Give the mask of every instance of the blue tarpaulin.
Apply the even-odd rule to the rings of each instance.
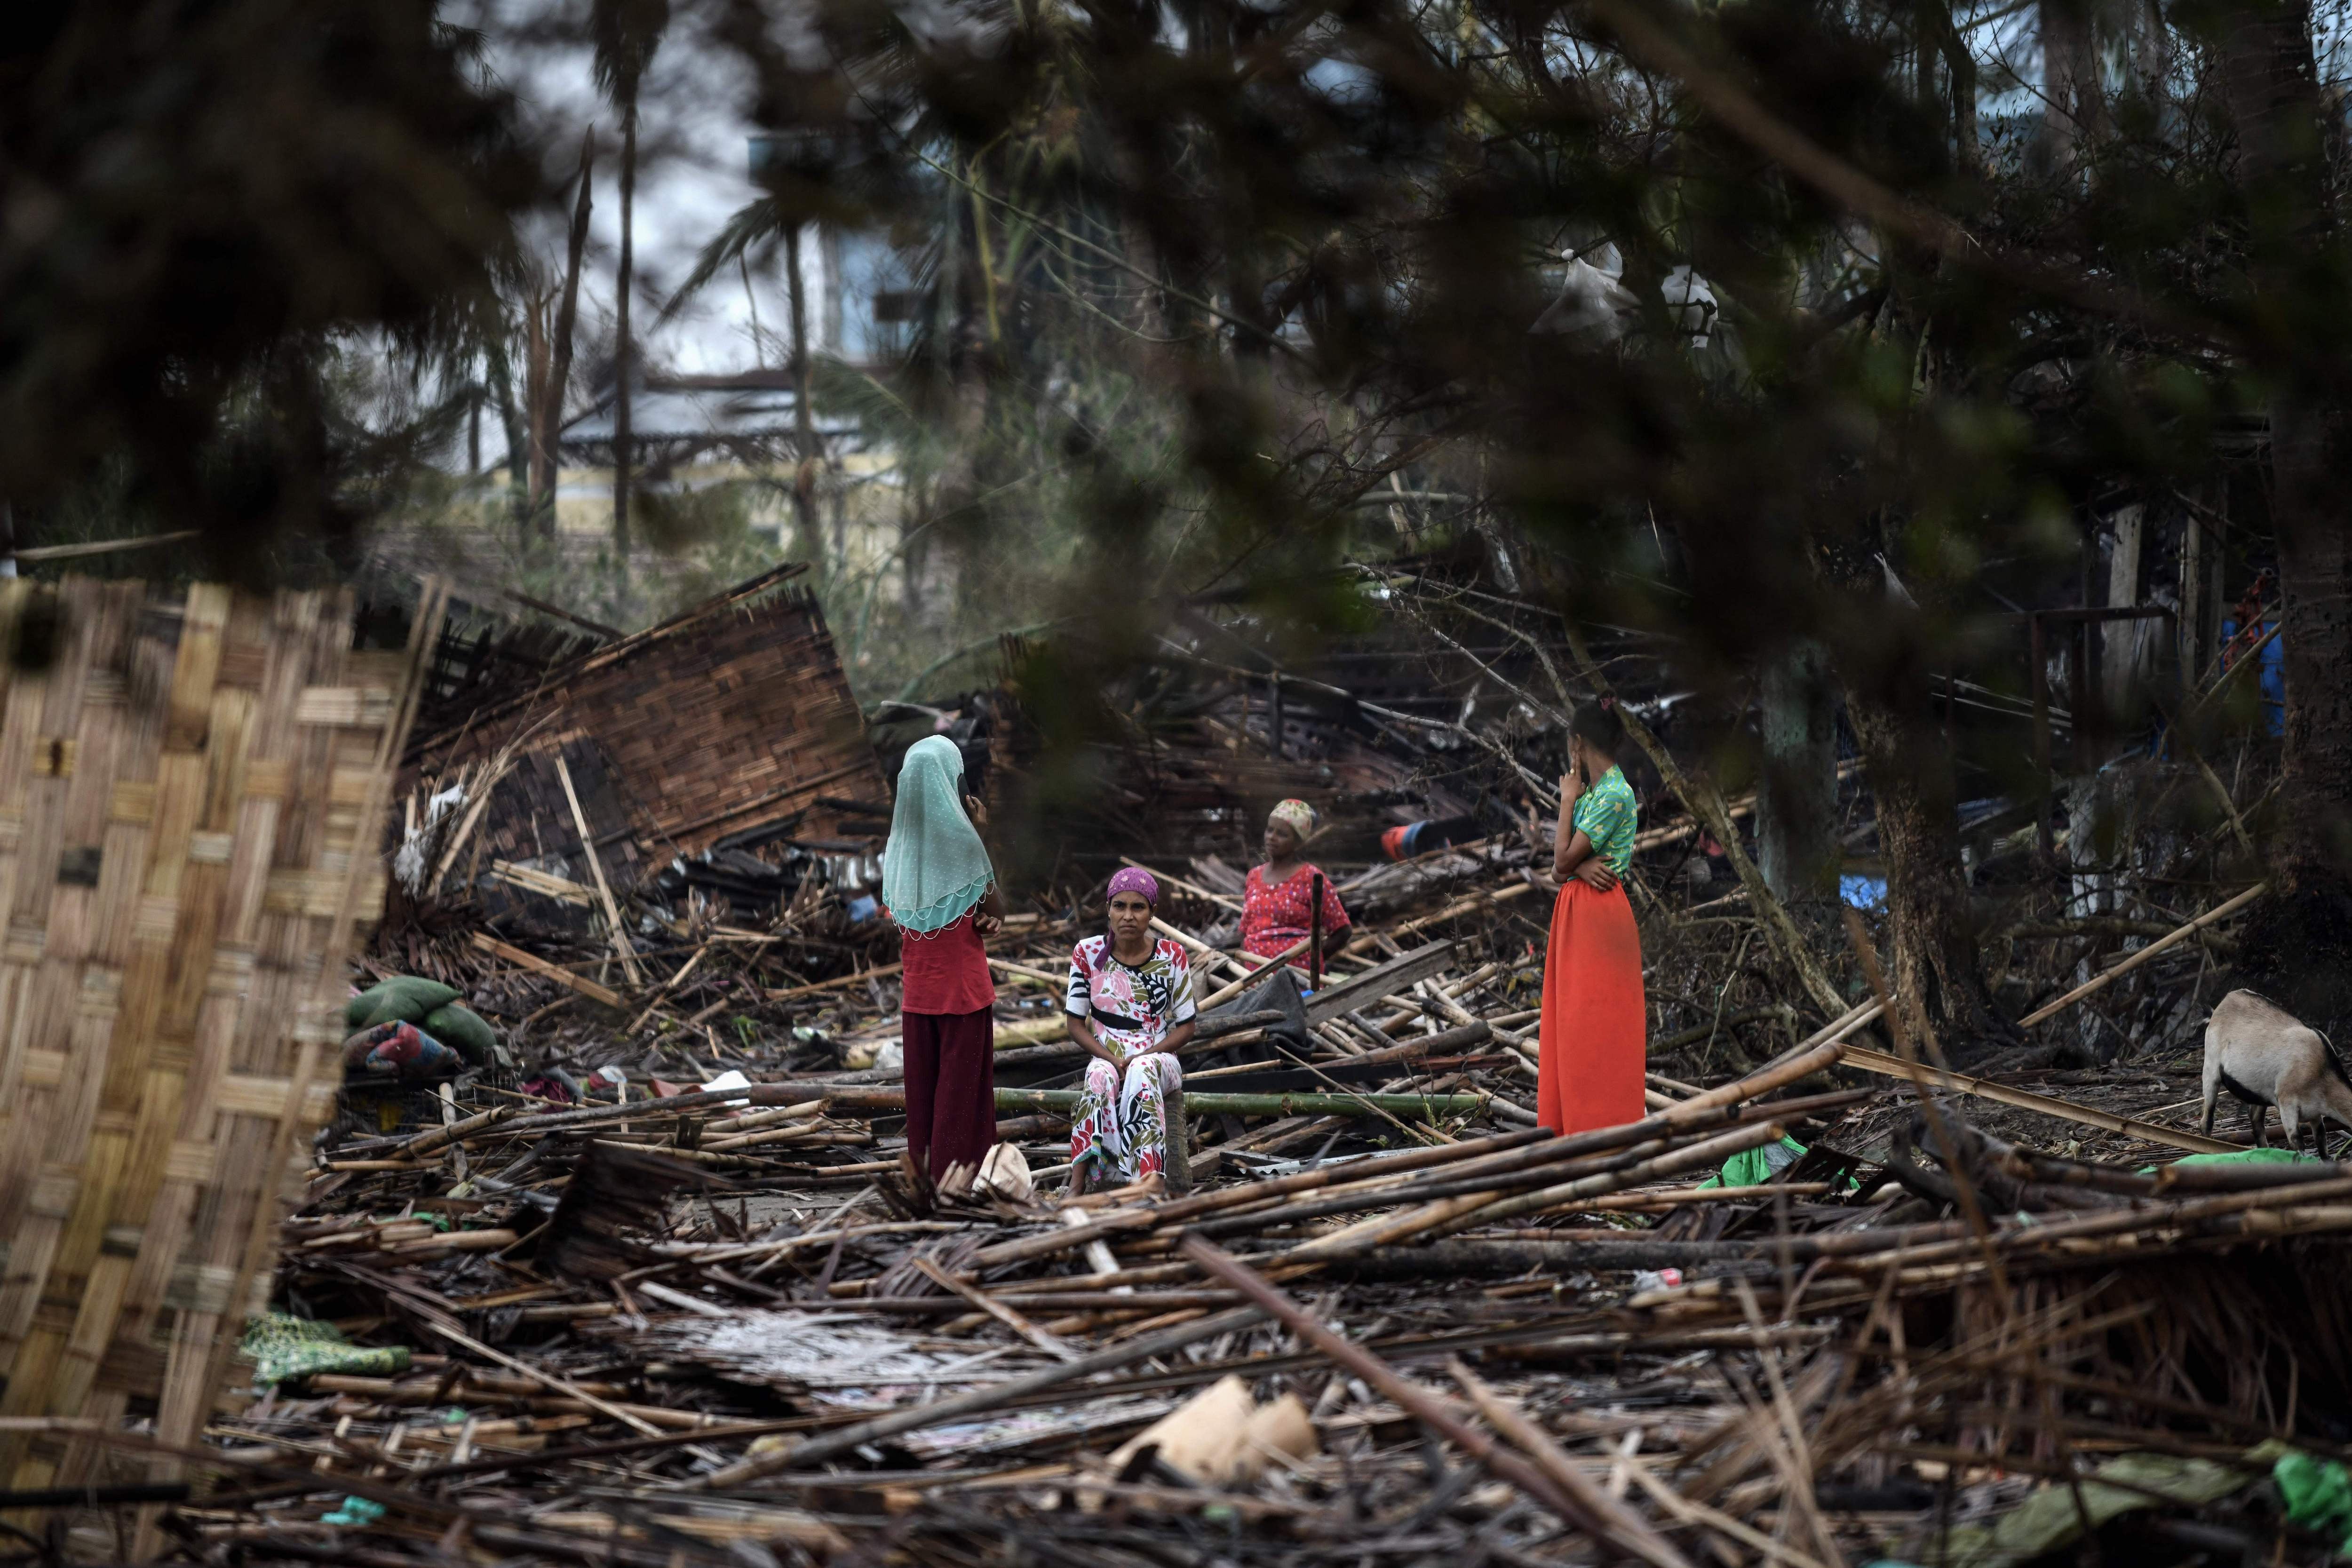
[[[2275,737],[2284,734],[2284,634],[2268,641],[2258,656],[2260,666],[2257,675],[2267,734]],[[2224,619],[2221,628],[2224,642],[2236,636],[2238,626],[2234,619]],[[2275,621],[2265,620],[2261,630],[2265,635],[2275,626]]]

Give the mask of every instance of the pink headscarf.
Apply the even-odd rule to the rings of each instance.
[[[1109,881],[1106,896],[1107,900],[1122,892],[1132,892],[1142,896],[1155,910],[1160,899],[1160,889],[1156,879],[1151,874],[1138,868],[1127,867],[1115,873]]]

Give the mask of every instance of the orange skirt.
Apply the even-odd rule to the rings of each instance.
[[[1638,930],[1623,886],[1604,894],[1572,878],[1562,887],[1552,915],[1541,1006],[1537,1114],[1543,1126],[1568,1134],[1644,1119],[1646,1017]]]

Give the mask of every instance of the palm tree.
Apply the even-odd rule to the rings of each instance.
[[[591,22],[596,84],[622,112],[623,151],[619,182],[621,237],[616,290],[615,402],[614,406],[614,543],[620,566],[625,572],[630,544],[629,509],[632,462],[630,297],[633,286],[633,200],[636,157],[637,104],[640,81],[658,47],[671,14],[667,0],[593,0]]]

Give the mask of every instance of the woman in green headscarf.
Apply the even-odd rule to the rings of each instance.
[[[963,760],[955,742],[935,734],[908,749],[900,770],[892,825],[883,855],[883,902],[902,935],[902,1015],[909,1163],[915,1173],[954,1193],[966,1189],[995,1139],[992,1010],[995,994],[982,941],[1002,925],[1002,903],[991,860],[974,824],[986,821],[982,802],[960,794]]]

